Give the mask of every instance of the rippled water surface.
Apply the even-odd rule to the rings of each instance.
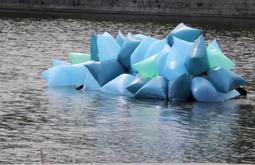
[[[162,39],[175,25],[171,24],[136,23],[106,22],[66,19],[10,19],[0,18],[0,25],[0,159],[0,163],[72,163],[109,162],[218,162],[241,163],[255,163],[255,44],[255,31],[240,29],[221,29],[197,26],[205,30],[205,36],[208,41],[216,37],[220,42],[225,53],[237,63],[236,72],[242,75],[249,82],[246,88],[249,93],[247,98],[241,98],[218,104],[192,103],[167,103],[163,101],[147,100],[139,100],[118,96],[107,95],[96,92],[82,92],[67,88],[48,89],[45,82],[40,75],[42,71],[50,67],[50,61],[54,58],[67,60],[66,53],[70,51],[89,52],[89,37],[93,32],[100,33],[106,31],[116,35],[119,29],[126,33],[128,32],[148,34]]]

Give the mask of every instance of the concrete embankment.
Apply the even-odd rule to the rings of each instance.
[[[218,23],[222,23],[255,25],[255,0],[0,0],[0,12],[1,16],[6,16],[10,15],[17,16],[41,16],[50,17],[54,16],[67,17],[88,17],[95,16],[99,18],[115,18],[120,17],[130,19],[141,19],[167,21],[179,21],[194,22],[198,23],[203,22]]]

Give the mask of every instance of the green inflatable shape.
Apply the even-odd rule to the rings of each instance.
[[[152,56],[148,58],[147,58],[144,60],[135,64],[134,65],[135,70],[139,72],[143,77],[148,78],[152,78],[158,75],[157,66],[157,62],[156,64],[158,57],[157,59],[158,55],[159,54],[156,54]]]
[[[220,46],[215,46],[219,44],[214,44],[217,43],[215,39],[213,42],[215,43],[210,43],[207,48],[207,56],[210,70],[211,69],[217,67],[221,67],[227,69],[231,69],[235,67],[235,63],[232,61],[226,56],[224,54],[219,47]]]
[[[89,61],[90,59],[90,55],[88,54],[82,53],[70,52],[68,55],[69,59],[71,60],[72,64],[78,64]]]

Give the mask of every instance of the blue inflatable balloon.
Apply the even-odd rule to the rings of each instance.
[[[120,46],[119,45],[116,41],[109,33],[105,32],[106,33],[96,35],[92,35],[91,40],[91,59],[95,61],[103,61],[111,59],[117,59],[118,54],[120,50]]]
[[[156,64],[157,66],[158,73],[163,76],[164,74],[165,67],[168,56],[171,52],[171,47],[168,45],[166,45],[159,54],[158,57]]]
[[[51,61],[53,62],[52,63],[53,67],[54,67],[62,65],[70,65],[70,63],[60,60],[55,59]]]
[[[101,88],[101,92],[102,91],[106,93],[114,94],[118,95],[133,96],[133,94],[131,93],[126,89],[129,84],[133,81],[135,77],[133,75],[127,74],[122,74],[120,75],[106,84]]]
[[[79,86],[83,85],[87,71],[87,70],[84,66],[84,64],[77,64],[75,65],[60,65],[49,69],[43,72],[42,75],[48,82],[48,86],[50,87],[67,86]]]
[[[90,72],[91,71],[87,71],[87,74],[86,74],[83,86],[83,90],[96,90],[100,89],[100,86],[97,81]],[[86,69],[88,68],[86,67],[85,67]]]
[[[123,43],[125,42],[126,38],[122,33],[120,30],[116,38],[116,40],[120,47],[122,47]]]
[[[118,76],[123,73],[124,73],[124,70],[120,63],[115,59],[113,59],[111,60],[103,61],[99,62],[95,62],[88,64],[85,65],[93,76],[100,86],[102,86]]]
[[[177,37],[178,38],[186,41],[191,42],[195,41],[202,33],[203,32],[199,29],[189,27],[182,23],[178,25],[175,29],[171,31],[167,37],[168,43],[171,47],[173,44],[173,37]]]
[[[220,97],[224,100],[227,100],[240,96],[240,94],[237,90],[233,90],[227,93],[223,93],[219,92]]]
[[[143,40],[148,38],[148,36],[141,34],[137,34],[133,36],[136,38],[137,38],[137,39],[142,41]]]
[[[193,97],[198,101],[205,102],[222,102],[223,100],[223,99],[215,88],[209,81],[204,78],[200,77],[196,77],[192,79],[191,84],[191,89]]]
[[[170,100],[174,100],[187,101],[187,100],[191,95],[191,81],[190,77],[186,74],[182,74],[182,75],[175,79],[176,80],[169,81],[168,87],[168,96]]]
[[[219,50],[221,50],[221,48],[216,39],[214,37],[214,39],[211,43],[211,45],[218,49]]]
[[[209,71],[208,70],[208,74],[207,78],[214,86],[217,90],[221,92],[226,93],[230,91],[246,84],[246,82],[243,78],[231,71],[220,67],[218,67],[213,69]]]
[[[135,70],[133,66],[135,64],[144,60],[144,57],[145,53],[154,42],[156,41],[158,41],[154,38],[149,37],[147,38],[142,41],[141,42],[133,52],[130,57],[130,63],[133,70]]]
[[[167,99],[167,95],[168,87],[167,81],[164,77],[160,76],[156,76],[158,77],[155,77],[149,81],[139,90],[137,92],[135,95],[135,97],[146,98],[166,99]]]
[[[146,52],[143,59],[149,58],[150,57],[162,51],[162,50],[167,44],[167,40],[165,39],[156,41],[152,44],[151,44],[149,48]]]
[[[134,39],[133,39],[130,37],[128,37],[124,42],[122,46],[118,55],[118,60],[123,67],[128,70],[131,68],[130,63],[130,57],[131,55],[140,43],[142,41]]]
[[[193,51],[191,55],[190,55],[185,63],[186,68],[189,74],[193,75],[194,76],[198,75],[209,70],[209,66],[207,56],[206,44],[203,36],[202,35],[195,41]]]
[[[139,76],[136,76],[134,80],[126,87],[128,91],[132,93],[133,94],[137,93],[137,91],[147,83],[150,79],[148,78],[144,78],[138,75]]]
[[[192,42],[188,42],[184,40],[178,39],[180,38],[173,37],[173,43],[172,50],[174,50],[178,55],[183,62],[185,62],[187,59],[191,54],[194,47],[194,43]]]

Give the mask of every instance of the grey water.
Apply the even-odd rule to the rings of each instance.
[[[255,163],[255,33],[255,29],[228,28],[199,25],[193,25],[203,29],[207,40],[218,39],[224,51],[236,64],[235,71],[248,81],[246,88],[248,92],[247,98],[240,98],[216,104],[191,102],[187,103],[178,103],[153,100],[146,100],[134,99],[121,96],[108,95],[97,92],[84,92],[69,88],[48,88],[40,73],[50,67],[51,59],[58,59],[67,60],[67,52],[73,51],[82,52],[89,52],[89,41],[91,33],[101,33],[106,31],[116,35],[118,31],[147,34],[161,39],[177,24],[165,24],[146,22],[142,23],[98,21],[91,21],[75,19],[40,19],[24,18],[20,19],[8,18],[0,18],[0,150],[0,164],[15,163],[78,163],[109,162],[113,163],[124,162],[195,162],[236,163]]]

